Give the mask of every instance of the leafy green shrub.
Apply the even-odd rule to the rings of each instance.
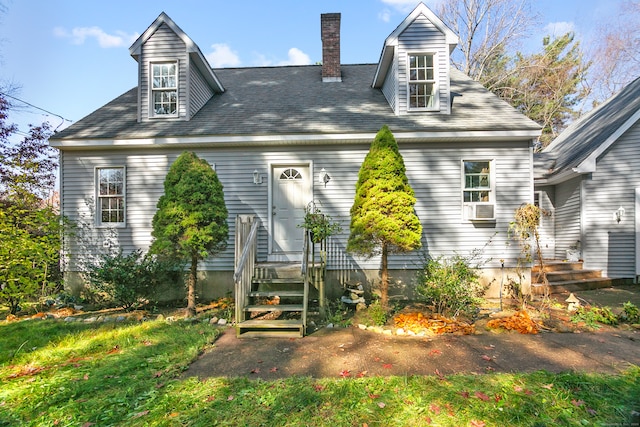
[[[456,318],[462,313],[474,316],[482,302],[482,296],[487,288],[480,284],[477,269],[471,266],[471,258],[456,255],[448,259],[443,257],[427,259],[425,264],[418,274],[416,289],[419,298],[429,305],[433,307],[434,312],[441,315]]]
[[[92,266],[88,272],[88,280],[97,291],[102,292],[118,306],[128,310],[135,309],[146,304],[153,295],[155,290],[167,281],[177,281],[180,276],[180,272],[175,262],[161,259],[157,257],[143,254],[139,249],[127,255],[123,255],[121,251],[115,255],[103,255],[96,265]]]
[[[572,322],[576,323],[580,322],[584,322],[588,327],[596,329],[599,328],[599,324],[612,325],[618,324],[618,318],[609,307],[578,307],[578,308],[572,317]]]
[[[621,317],[620,321],[631,323],[640,323],[640,309],[635,305],[629,301],[623,304],[623,312],[620,317]]]

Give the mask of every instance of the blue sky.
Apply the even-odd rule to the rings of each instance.
[[[10,118],[23,132],[28,129],[28,123],[38,124],[47,120],[55,127],[63,128],[137,85],[137,63],[129,56],[128,48],[162,11],[166,12],[198,45],[213,67],[238,67],[314,63],[321,60],[320,13],[341,12],[341,63],[377,63],[384,40],[417,4],[417,0],[235,0],[187,0],[177,1],[117,0],[103,1],[77,0],[0,0],[6,7],[5,13],[0,15],[0,80],[3,85],[9,82],[20,87],[13,96],[64,118],[43,114],[41,110],[27,106],[14,110]],[[596,29],[601,19],[615,16],[620,0],[532,0],[534,11],[540,15],[540,27],[532,36],[531,46],[538,46],[544,34],[574,30],[585,46],[597,35]],[[425,4],[433,9],[439,0],[425,0]]]

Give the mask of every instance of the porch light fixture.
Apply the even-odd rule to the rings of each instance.
[[[262,184],[262,177],[259,173],[257,169],[253,171],[253,183],[257,185]]]
[[[331,179],[330,175],[328,173],[325,168],[323,168],[320,170],[319,177],[319,182],[324,184],[325,188],[327,184]]]
[[[621,205],[614,213],[614,220],[619,224],[625,215],[625,210]]]

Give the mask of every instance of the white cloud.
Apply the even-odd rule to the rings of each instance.
[[[56,37],[70,39],[72,43],[80,45],[85,43],[88,38],[94,38],[102,48],[124,47],[128,47],[138,38],[139,34],[127,34],[121,31],[118,31],[114,34],[109,34],[100,28],[95,26],[91,27],[77,27],[69,31],[65,28],[59,27],[54,28],[53,32]]]
[[[205,56],[208,61],[213,68],[231,67],[235,67],[240,66],[241,62],[237,52],[233,51],[228,45],[224,44],[214,44],[210,47],[214,50]]]
[[[311,60],[309,56],[299,49],[294,47],[294,48],[289,49],[288,54],[288,60],[282,61],[277,65],[307,65],[311,64]]]
[[[400,11],[400,12],[407,13],[412,11],[418,4],[421,0],[382,0],[383,3],[388,5]]]
[[[545,26],[543,30],[545,35],[549,35],[553,37],[559,37],[569,32],[576,32],[575,24],[572,22],[566,22],[560,21],[562,22],[556,22],[550,23]]]
[[[271,59],[265,55],[260,53],[254,53],[255,58],[253,62],[254,66],[264,67],[271,66],[302,65],[308,65],[312,64],[310,57],[305,53],[296,47],[289,49],[288,54],[288,59],[280,61],[278,61]]]
[[[391,16],[391,12],[389,9],[385,8],[384,10],[378,13],[378,18],[382,21],[386,23],[390,22]]]

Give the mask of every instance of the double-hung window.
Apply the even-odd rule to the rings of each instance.
[[[495,218],[494,211],[494,201],[495,197],[494,193],[492,169],[493,169],[492,161],[488,160],[463,160],[463,189],[462,193],[463,205],[463,215],[465,220],[492,220]]]
[[[435,65],[435,54],[410,54],[408,58],[408,103],[409,109],[418,109],[422,110],[429,109],[437,109],[437,87],[435,78],[436,74]]]
[[[165,63],[155,63],[151,64],[151,101],[152,115],[157,117],[166,116],[173,116],[177,115],[178,97],[178,77],[177,73],[178,67],[176,62],[169,62]]]
[[[125,225],[125,167],[116,167],[114,168],[101,168],[97,169],[97,215],[98,225]]]

